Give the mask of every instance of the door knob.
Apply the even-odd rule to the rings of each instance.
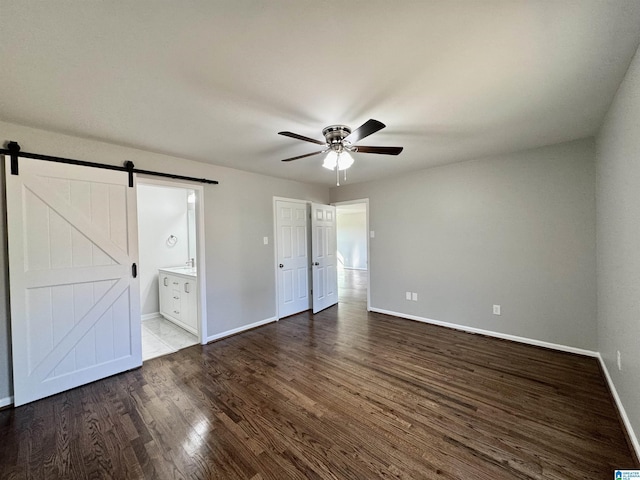
[[[316,266],[319,266],[320,265],[319,262],[314,262],[315,267]]]
[[[279,264],[279,268],[283,268],[285,266],[283,264]]]

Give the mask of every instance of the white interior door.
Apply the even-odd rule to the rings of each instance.
[[[276,200],[276,227],[278,295],[278,313],[281,318],[310,309],[309,280],[308,228],[308,208],[306,203],[291,202]]]
[[[16,406],[100,379],[142,365],[138,281],[132,274],[132,265],[137,262],[136,188],[128,188],[128,174],[121,172],[20,158],[18,175],[10,175],[10,162],[6,162],[6,181],[14,392],[14,402]]]
[[[336,207],[313,203],[311,219],[312,241],[313,313],[316,313],[338,303],[337,274],[337,251],[336,228]]]

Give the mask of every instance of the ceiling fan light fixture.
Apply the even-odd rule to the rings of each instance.
[[[322,166],[327,169],[330,170],[334,170],[336,167],[338,163],[338,155],[334,150],[330,150],[326,157],[325,158]]]
[[[339,171],[345,170],[352,166],[354,162],[353,158],[347,151],[343,151],[338,153],[332,149],[325,158],[322,166],[329,170],[336,170],[336,166]]]
[[[353,158],[348,152],[344,151],[339,155],[338,154],[337,165],[339,170],[345,170],[352,166],[354,162]]]

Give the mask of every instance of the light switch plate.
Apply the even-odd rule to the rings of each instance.
[[[264,238],[263,236],[263,241],[264,245],[268,245],[269,241],[269,239],[266,235]]]

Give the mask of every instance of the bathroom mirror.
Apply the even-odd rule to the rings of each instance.
[[[188,235],[188,255],[189,259],[193,258],[195,262],[197,261],[196,242],[196,232],[195,209],[196,196],[194,190],[188,190],[187,195],[187,213]]]

